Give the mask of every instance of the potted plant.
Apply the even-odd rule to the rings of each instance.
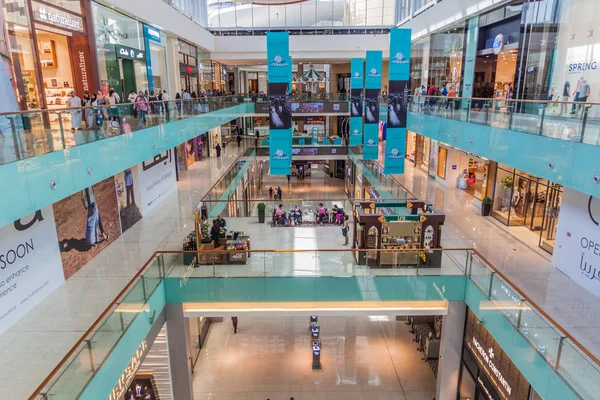
[[[266,205],[263,203],[259,203],[257,206],[258,211],[258,215],[259,223],[264,223],[265,221],[265,211]]]
[[[492,201],[491,198],[487,197],[485,197],[482,201],[481,211],[481,215],[484,216],[489,216],[491,212]]]

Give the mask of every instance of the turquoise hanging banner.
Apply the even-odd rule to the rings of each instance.
[[[367,51],[366,58],[366,68],[364,106],[364,127],[363,160],[375,160],[378,158],[379,138],[379,117],[380,97],[381,83],[382,77],[381,73],[382,67],[382,51]]]
[[[292,159],[292,128],[291,103],[292,61],[289,52],[289,32],[267,32],[267,51],[269,108],[269,139],[270,175],[289,175]]]
[[[411,37],[411,29],[391,29],[390,34],[389,88],[387,112],[387,130],[384,163],[384,174],[404,174],[404,164],[406,153],[406,128],[409,87],[410,69]]]
[[[351,75],[350,102],[349,106],[350,112],[350,137],[349,142],[350,146],[358,146],[363,144],[363,110],[364,66],[364,60],[360,58],[353,58],[351,61]]]

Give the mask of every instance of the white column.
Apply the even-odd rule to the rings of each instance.
[[[458,389],[462,350],[466,312],[466,304],[461,301],[451,301],[448,305],[448,315],[443,317],[441,341],[440,344],[440,352],[436,391],[436,400],[456,400]]]
[[[192,374],[191,372],[190,357],[187,346],[188,340],[188,332],[186,328],[185,318],[183,312],[182,304],[168,304],[165,309],[167,332],[168,349],[172,383],[173,395],[174,399],[186,399],[193,400]]]

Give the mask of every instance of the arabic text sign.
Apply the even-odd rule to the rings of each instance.
[[[173,159],[173,150],[170,149],[153,157],[145,161],[141,165],[140,169],[138,165],[139,177],[139,188],[141,199],[140,211],[142,215],[145,215],[162,201],[170,194],[176,190],[176,186],[175,163]]]
[[[552,261],[553,266],[559,269],[572,279],[597,296],[600,295],[600,199],[569,189],[565,188],[560,212],[555,245]],[[550,209],[548,213],[555,213],[559,211]]]

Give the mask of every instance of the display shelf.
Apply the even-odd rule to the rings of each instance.
[[[421,227],[419,222],[411,221],[396,221],[382,224],[382,241],[381,248],[384,250],[395,250],[392,252],[383,252],[381,255],[380,264],[396,266],[403,265],[418,265],[418,254],[415,252],[398,252],[398,250],[418,250],[421,246]]]
[[[247,251],[249,246],[248,240],[242,239],[236,240],[227,240],[225,246],[225,250],[231,251],[236,250],[240,252],[232,252],[228,254],[229,262],[232,263],[241,263],[245,264],[248,257]]]

